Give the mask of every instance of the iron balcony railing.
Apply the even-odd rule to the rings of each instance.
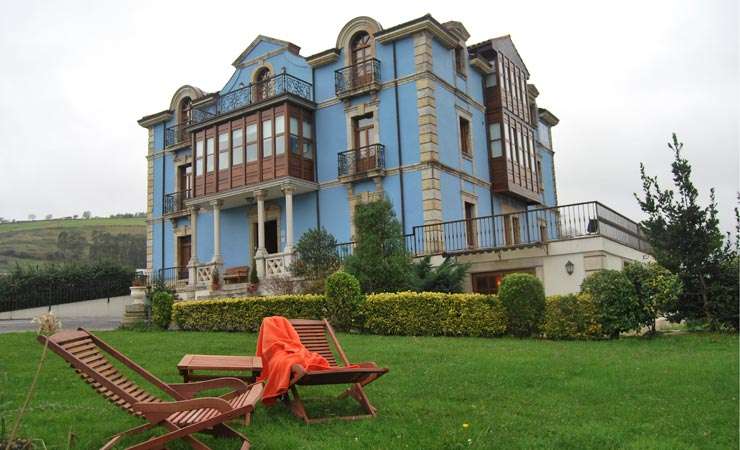
[[[380,81],[380,60],[373,58],[336,70],[335,73],[335,91],[337,96],[341,96],[371,85]]]
[[[587,202],[548,208],[537,209],[507,214],[481,217],[417,226],[413,228],[413,236],[412,247],[407,249],[416,256],[425,255],[464,253],[493,250],[501,248],[525,246],[547,242],[594,236],[602,236],[632,248],[648,253],[652,250],[640,226],[633,221],[598,202]]]
[[[165,214],[171,214],[179,212],[185,210],[185,200],[190,199],[192,194],[192,189],[187,189],[187,190],[166,194],[164,199],[163,212]]]
[[[175,289],[179,286],[187,284],[189,276],[189,267],[179,266],[177,267],[172,267],[162,268],[153,272],[149,281],[149,286],[162,286],[171,289]]]
[[[341,177],[363,174],[378,169],[385,169],[385,148],[383,144],[372,144],[370,145],[338,153],[338,176]]]
[[[186,129],[189,125],[189,123],[181,123],[165,129],[165,147],[176,145],[182,143],[188,143],[190,140],[190,133],[186,132]]]
[[[292,95],[308,101],[313,101],[314,97],[312,84],[288,74],[285,71],[266,80],[250,84],[232,91],[223,95],[219,95],[215,102],[215,106],[211,106],[209,109],[199,108],[194,108],[191,117],[190,125],[201,123],[242,108],[259,103],[284,95]]]

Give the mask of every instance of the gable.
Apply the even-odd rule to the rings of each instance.
[[[234,61],[232,64],[234,67],[238,67],[251,60],[262,57],[273,52],[287,49],[297,54],[300,48],[289,42],[262,35],[259,35]]]
[[[515,46],[509,34],[507,35],[496,38],[490,40],[491,46],[501,52],[510,60],[514,61],[516,65],[522,68],[529,74],[525,64]]]

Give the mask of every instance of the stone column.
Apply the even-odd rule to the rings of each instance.
[[[293,204],[293,199],[294,187],[287,185],[282,188],[285,197],[286,219],[286,245],[284,249],[284,252],[289,254],[293,252],[294,236],[294,227]]]
[[[257,273],[260,279],[264,278],[265,270],[264,259],[267,255],[265,247],[265,234],[264,223],[265,219],[264,202],[265,193],[263,190],[255,191],[254,196],[257,201],[258,229],[258,244],[255,256],[255,262],[257,266]]]
[[[221,253],[221,223],[220,214],[222,203],[223,202],[219,200],[215,200],[210,202],[212,208],[213,216],[214,238],[213,236],[214,248],[214,252],[212,260],[213,264],[223,264],[223,259]]]
[[[196,274],[198,263],[199,265],[197,254],[197,228],[198,206],[194,206],[190,209],[191,247],[191,258],[188,264],[189,272],[188,286],[195,287],[197,283],[197,274]]]

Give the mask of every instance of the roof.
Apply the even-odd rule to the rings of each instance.
[[[539,118],[549,126],[554,126],[559,123],[559,119],[553,114],[548,110],[544,108],[538,108]]]
[[[485,41],[469,46],[468,49],[471,52],[477,52],[487,45],[496,50],[501,52],[510,59],[514,60],[520,67],[524,69],[528,76],[530,73],[526,66],[523,59],[515,46],[510,34],[505,35],[489,39]]]
[[[290,42],[274,38],[261,34],[256,37],[244,51],[236,58],[232,64],[235,67],[237,67],[244,57],[248,55],[259,43],[264,42],[269,42],[288,49],[290,51],[296,54],[298,54],[300,50],[300,47]]]

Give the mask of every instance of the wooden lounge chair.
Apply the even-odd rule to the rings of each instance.
[[[246,437],[229,426],[224,422],[243,417],[248,421],[255,406],[262,396],[263,387],[261,383],[249,385],[236,378],[223,378],[194,383],[180,384],[165,383],[95,336],[83,329],[72,331],[61,331],[49,337],[39,336],[39,340],[43,345],[48,338],[48,347],[60,356],[94,389],[108,400],[128,413],[146,419],[148,423],[114,435],[101,449],[106,450],[112,448],[122,437],[139,433],[158,426],[164,426],[168,432],[127,448],[131,450],[164,449],[166,444],[176,439],[181,439],[190,444],[193,449],[208,450],[206,445],[192,435],[197,432],[207,433],[222,437],[236,437],[243,441],[242,450],[249,449],[249,442]],[[123,374],[111,364],[106,354],[124,365],[176,401],[164,401],[148,392]],[[219,397],[193,398],[200,391],[229,387],[235,390]]]
[[[388,368],[380,368],[373,362],[355,363],[356,367],[352,368],[346,367],[351,365],[337,339],[333,329],[327,320],[313,320],[295,319],[290,321],[300,338],[303,345],[310,351],[315,352],[326,358],[332,368],[327,370],[305,371],[299,364],[292,367],[290,395],[286,393],[284,400],[295,415],[307,423],[311,423],[334,419],[352,420],[377,416],[377,410],[370,402],[364,391],[363,387],[388,372]],[[367,414],[362,415],[310,418],[307,413],[303,402],[298,392],[297,386],[318,385],[330,385],[332,384],[348,384],[352,385],[339,395],[340,399],[350,396],[358,402]],[[330,338],[341,362],[344,367],[338,365],[329,343]]]

